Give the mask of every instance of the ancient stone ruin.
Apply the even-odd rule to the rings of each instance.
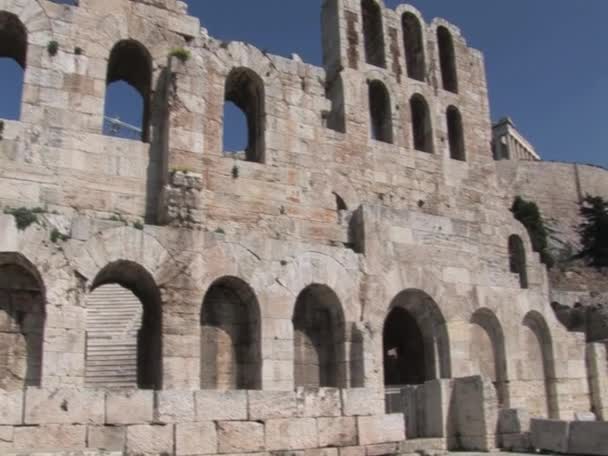
[[[589,185],[606,194],[608,175],[598,168],[494,159],[483,55],[468,47],[458,28],[439,18],[428,23],[408,4],[389,10],[378,0],[324,0],[322,8],[324,68],[268,54],[244,43],[219,41],[210,36],[178,0],[81,0],[72,6],[45,0],[0,0],[0,56],[14,59],[25,70],[20,119],[0,122],[0,403],[0,454],[28,454],[38,450],[170,456],[230,454],[321,456],[375,456],[452,450],[539,449],[604,455],[608,409],[608,360],[604,341],[589,342],[560,323],[550,304],[553,300],[569,306],[567,291],[553,287],[526,231],[509,210],[515,194],[535,193],[544,213],[575,220],[575,198]],[[143,128],[130,139],[105,134],[104,105],[107,85],[115,80],[129,83],[143,97]],[[224,103],[233,102],[247,117],[248,145],[241,154],[225,154],[222,140]]]

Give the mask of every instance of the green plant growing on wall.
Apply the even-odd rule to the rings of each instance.
[[[178,59],[179,60],[183,63],[185,63],[191,58],[191,54],[189,50],[184,48],[175,48],[171,50],[169,55]]]
[[[597,268],[608,267],[608,202],[601,197],[595,197],[588,195],[584,198],[579,210],[583,220],[579,227],[579,232],[581,237],[582,251],[576,256],[583,259],[590,265]]]
[[[35,223],[39,223],[39,215],[45,212],[42,208],[35,208],[31,209],[29,208],[22,207],[18,208],[5,208],[4,211],[5,214],[12,215],[15,219],[17,227],[20,231],[27,229],[31,225]]]
[[[239,176],[239,167],[235,164],[232,169],[231,172],[233,179],[237,179]]]
[[[541,260],[548,268],[552,268],[556,262],[548,250],[548,232],[536,203],[525,200],[518,195],[515,200],[511,209],[515,218],[523,224],[526,228],[530,237],[533,249],[540,254]]]
[[[59,44],[57,41],[53,40],[51,41],[49,41],[47,45],[47,51],[50,56],[54,56],[57,55],[59,48]]]
[[[133,223],[133,228],[134,228],[141,231],[142,230],[144,229],[144,225],[141,221],[137,221]]]
[[[62,233],[56,228],[55,228],[51,231],[50,238],[51,242],[56,243],[59,241],[64,242],[68,240],[69,240],[69,236],[66,235]]]

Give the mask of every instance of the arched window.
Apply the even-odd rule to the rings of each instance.
[[[375,0],[362,0],[361,5],[366,63],[384,68],[386,68],[384,36],[381,8]]]
[[[106,81],[107,85],[104,114],[104,134],[130,139],[139,139],[145,142],[149,142],[150,105],[152,78],[152,59],[146,48],[136,40],[123,40],[116,44],[110,54]]]
[[[0,73],[2,76],[2,83],[0,87],[0,118],[16,120],[20,119],[21,103],[27,54],[27,31],[25,27],[18,17],[13,14],[4,11],[0,11]]]
[[[334,292],[326,286],[314,284],[309,286],[302,291],[297,298],[293,317],[294,339],[294,378],[295,386],[314,387],[345,387],[345,355],[344,340],[345,336],[344,319],[341,305],[338,298]]]
[[[332,130],[343,133],[346,131],[344,89],[342,79],[340,75],[337,75],[328,85],[326,89],[326,96],[331,102],[331,110],[328,115],[327,122],[327,127]]]
[[[388,143],[393,143],[392,114],[390,96],[384,84],[379,81],[373,81],[369,83],[369,98],[370,120],[371,135],[372,139]]]
[[[450,158],[456,160],[465,161],[466,159],[463,128],[461,115],[458,109],[451,105],[447,110],[447,124],[450,154]]]
[[[118,261],[108,265],[101,270],[93,282],[90,294],[87,298],[87,317],[86,384],[90,387],[134,387],[157,390],[162,388],[162,317],[160,292],[151,274],[144,267],[129,261]]]
[[[425,66],[425,61],[424,44],[421,25],[417,17],[409,12],[405,12],[402,17],[402,22],[404,45],[408,77],[421,81],[425,80],[426,71]]]
[[[526,257],[524,244],[521,238],[516,235],[509,236],[508,246],[509,252],[510,272],[519,275],[520,283],[521,288],[526,289],[528,288],[528,284],[526,264]]]
[[[437,32],[437,38],[440,64],[443,86],[444,89],[458,94],[458,84],[454,46],[452,36],[448,29],[444,27],[438,27]]]
[[[201,388],[226,390],[235,389],[261,389],[260,317],[258,301],[252,289],[243,281],[234,277],[225,277],[214,282],[205,295],[201,315]]]
[[[415,94],[410,100],[411,117],[412,127],[412,133],[414,149],[425,152],[433,153],[433,133],[429,108],[427,103],[423,96],[419,94]]]
[[[41,382],[45,312],[44,288],[37,271],[26,259],[16,254],[0,253],[0,390],[20,390],[28,386],[40,386]]]
[[[225,90],[225,102],[234,104],[238,109],[240,109],[246,118],[247,132],[247,143],[245,151],[245,156],[247,161],[262,163],[265,161],[265,93],[264,84],[262,80],[257,74],[250,70],[245,68],[236,68],[231,71],[226,81]],[[231,133],[233,125],[224,123],[224,141],[227,142],[227,138]]]

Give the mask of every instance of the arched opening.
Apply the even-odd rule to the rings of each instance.
[[[425,152],[433,153],[433,133],[429,107],[423,96],[419,94],[415,94],[410,100],[411,117],[412,125],[412,133],[414,149]]]
[[[391,106],[390,96],[386,87],[382,82],[376,80],[369,83],[369,98],[370,120],[371,135],[372,139],[388,143],[393,143],[392,113]]]
[[[426,76],[425,61],[424,44],[421,25],[419,20],[413,13],[407,12],[402,15],[402,24],[404,44],[407,72],[409,77],[416,80],[424,81]]]
[[[41,385],[43,347],[45,316],[45,294],[43,285],[39,275],[33,265],[20,255],[14,254],[0,253],[0,389],[12,391],[31,386],[35,387]]]
[[[451,105],[447,110],[447,123],[450,154],[450,158],[456,160],[465,161],[466,159],[463,128],[461,115],[458,109]]]
[[[151,274],[143,267],[133,262],[121,260],[108,265],[101,270],[93,282],[87,301],[87,323],[86,384],[90,387],[137,387],[141,389],[162,389],[162,314],[160,292]]]
[[[242,112],[246,119],[247,133],[247,140],[245,150],[245,157],[247,161],[264,163],[265,159],[265,92],[263,80],[254,72],[245,68],[236,68],[231,71],[226,81],[225,88],[225,103],[231,103]],[[225,144],[230,142],[226,139],[234,134],[239,135],[238,126],[233,131],[234,125],[227,124],[225,118],[224,129]]]
[[[454,93],[458,93],[458,83],[454,47],[452,35],[447,28],[442,26],[437,28],[437,37],[440,65],[442,78],[443,88]]]
[[[27,44],[28,40],[27,31],[24,25],[16,15],[4,11],[0,11],[0,74],[2,74],[2,83],[0,87],[0,117],[5,119],[18,120],[20,117],[22,96],[27,54]]]
[[[365,55],[367,63],[376,66],[386,68],[384,37],[382,15],[381,9],[377,2],[373,0],[361,0],[361,6]]]
[[[314,284],[309,286],[302,291],[297,298],[293,317],[294,339],[294,383],[296,387],[345,387],[345,332],[344,319],[341,304],[336,294],[329,288],[323,285]]]
[[[547,417],[553,419],[559,419],[559,411],[557,401],[555,366],[555,361],[551,334],[548,326],[543,316],[536,311],[532,311],[526,315],[523,321],[523,356],[520,369],[522,375],[521,379],[525,384],[525,389],[528,393],[527,406],[532,417]]]
[[[510,272],[519,276],[520,286],[523,289],[527,289],[528,285],[526,255],[523,240],[517,235],[510,235],[508,242]]]
[[[261,344],[259,304],[254,292],[246,283],[236,277],[224,277],[214,282],[205,295],[201,315],[201,388],[225,390],[244,389],[261,389]]]
[[[496,389],[499,405],[504,408],[508,408],[510,403],[509,396],[506,357],[505,344],[503,331],[499,321],[494,313],[488,309],[479,309],[473,315],[471,321],[471,329],[470,352],[475,371],[483,377],[492,381]]]
[[[326,86],[326,96],[332,103],[330,111],[327,118],[327,128],[344,134],[346,130],[345,111],[344,90],[342,78],[339,74]]]
[[[134,40],[124,40],[117,43],[111,51],[109,58],[106,82],[107,83],[104,112],[104,125],[103,134],[110,136],[115,136],[128,139],[137,139],[145,142],[149,141],[150,106],[152,77],[152,58],[146,48],[140,43]]]

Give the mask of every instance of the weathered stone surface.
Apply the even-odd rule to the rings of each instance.
[[[248,391],[249,420],[263,420],[281,418],[287,418],[295,416],[297,411],[296,400],[296,396],[295,392],[289,391],[279,391],[275,392],[269,391]]]
[[[87,444],[88,448],[115,451],[121,451],[125,448],[126,442],[126,427],[118,426],[88,426],[87,433]]]
[[[154,392],[150,391],[136,390],[122,392],[118,391],[109,391],[106,395],[106,420],[107,424],[115,425],[128,424],[143,424],[151,422],[154,417]]]
[[[570,427],[570,423],[563,421],[539,419],[531,419],[531,443],[534,448],[545,451],[551,451],[559,453],[568,453],[568,446]]]
[[[341,416],[341,394],[339,389],[325,388],[315,389],[317,388],[297,388],[296,393],[298,415],[306,417],[332,417]]]
[[[357,445],[357,434],[356,419],[353,417],[338,417],[334,418],[318,418],[317,423],[319,438],[319,445],[322,447],[344,447]]]
[[[83,425],[59,425],[51,424],[49,425],[18,427],[14,429],[14,448],[18,450],[39,449],[55,449],[60,448],[66,450],[80,450],[86,448],[86,437],[87,427]]]
[[[247,406],[247,391],[207,391],[198,391],[194,392],[195,403],[196,407],[196,419],[199,421],[218,420],[216,421],[231,420],[247,420],[248,407]]]
[[[395,442],[401,441],[405,439],[405,426],[404,419],[402,414],[391,414],[393,415],[369,416],[362,416],[357,418],[359,434],[359,445],[371,445]]]
[[[298,418],[296,419],[286,419],[268,420],[266,423],[266,446],[269,451],[286,450],[295,450],[319,447],[319,443],[316,420],[311,418]]]
[[[173,425],[134,425],[127,428],[127,443],[126,448],[128,452],[135,454],[143,453],[144,454],[160,454],[164,453],[171,454],[173,450],[174,432]]]
[[[380,415],[384,413],[384,395],[383,390],[376,388],[358,388],[354,389],[342,390],[343,414],[347,416],[370,415]]]
[[[253,422],[224,421],[217,423],[218,441],[218,445],[219,453],[226,453],[259,452],[265,449],[265,443],[264,424]]]
[[[176,456],[188,456],[214,454],[218,453],[218,443],[216,426],[212,421],[206,422],[177,424],[175,429],[176,451]]]
[[[12,392],[0,390],[0,425],[18,425],[23,423],[23,391],[12,391]]]
[[[194,422],[195,417],[194,394],[192,391],[158,391],[156,394],[156,420],[160,423]]]
[[[103,391],[71,389],[48,390],[35,388],[28,388],[25,395],[25,424],[103,424],[105,420],[105,396]]]
[[[608,452],[608,422],[572,422],[570,426],[567,452],[571,454],[577,454],[605,456]]]

